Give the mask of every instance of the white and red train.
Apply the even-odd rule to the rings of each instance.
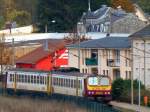
[[[17,69],[13,69],[11,70],[7,70],[6,74],[7,78],[7,81],[6,86],[7,90],[12,90],[16,92],[19,91],[28,91],[45,93],[49,94],[53,93],[54,94],[60,94],[76,96],[85,97],[103,97],[107,99],[111,99],[111,82],[110,78],[106,76],[96,75],[83,74],[78,72],[67,72],[69,73],[61,72],[49,72],[33,70]]]

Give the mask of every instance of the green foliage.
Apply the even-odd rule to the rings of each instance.
[[[123,79],[118,79],[114,81],[112,85],[112,95],[113,99],[119,99],[122,94],[122,93],[124,90],[124,83]]]
[[[30,22],[31,24],[31,16],[28,12],[24,11],[20,11],[14,10],[10,12],[7,18],[9,21],[16,21],[19,26],[28,25]]]
[[[141,8],[142,6],[142,9],[146,12],[150,14],[150,1],[148,0],[138,0],[138,4],[139,4]]]
[[[131,80],[128,80],[118,79],[114,81],[112,85],[112,95],[113,99],[125,102],[130,102],[131,100]],[[134,103],[138,103],[138,90],[139,84],[138,80],[134,80],[133,82],[134,94]],[[143,102],[143,99],[145,95],[149,97],[150,99],[150,92],[146,90],[145,91],[145,87],[141,82],[141,102]]]
[[[0,29],[2,29],[2,27],[3,27],[5,22],[3,17],[1,15],[0,17]]]
[[[85,13],[88,9],[88,0],[38,0],[38,12],[37,10],[38,18],[38,22],[40,27],[40,31],[43,32],[44,32],[45,25],[48,25],[48,32],[52,32],[56,31],[61,32],[71,32],[76,28],[76,24],[80,19],[84,11]],[[109,4],[109,0],[91,0],[91,8],[94,10],[100,8],[100,5],[103,4]],[[57,23],[53,23],[50,21],[55,20],[56,22]]]

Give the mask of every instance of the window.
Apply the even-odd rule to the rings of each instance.
[[[70,84],[71,88],[73,88],[73,84],[74,86],[73,81],[71,78],[71,86]]]
[[[105,75],[105,70],[103,70],[103,75]]]
[[[25,75],[22,75],[22,83],[25,83]]]
[[[31,74],[31,83],[33,83],[33,76]]]
[[[139,43],[135,43],[136,47],[138,47]]]
[[[115,56],[117,60],[120,60],[120,50],[115,50]]]
[[[33,81],[35,82],[32,82],[36,84],[36,77],[35,75]]]
[[[109,70],[106,70],[106,74],[108,77],[109,73]]]
[[[98,85],[98,78],[96,77],[89,77],[88,80],[88,85]]]
[[[27,82],[28,78],[26,74],[25,77],[25,83],[29,82],[28,81]]]
[[[10,74],[10,82],[13,81],[13,74]]]
[[[27,77],[28,83],[31,83],[30,79],[31,81],[30,75],[27,76],[28,78]]]
[[[98,58],[98,50],[96,49],[92,49],[91,52],[91,58],[96,59]]]
[[[37,76],[37,84],[39,84],[40,80],[40,78],[41,77]]]

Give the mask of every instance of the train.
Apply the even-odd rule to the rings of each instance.
[[[108,101],[112,100],[111,99],[111,79],[107,76],[100,75],[90,74],[81,73],[76,71],[68,71],[70,72],[62,71],[45,71],[26,69],[11,69],[6,71],[6,79],[5,77],[6,89],[7,91],[11,91],[10,90],[14,92],[22,91],[27,92],[37,92],[44,93],[48,95],[53,94],[59,94],[75,96],[82,97],[102,98]]]

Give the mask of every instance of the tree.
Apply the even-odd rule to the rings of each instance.
[[[44,32],[45,25],[49,26],[48,27],[48,31],[51,32],[57,31],[60,32],[72,32],[72,31],[76,26],[76,24],[80,19],[84,11],[85,13],[88,9],[88,0],[38,0],[37,10],[39,27],[41,32]],[[93,10],[100,8],[100,5],[103,4],[109,4],[108,1],[110,0],[92,0],[91,2],[91,6]],[[54,20],[56,21],[55,24],[50,21]]]
[[[29,13],[26,11],[20,11],[14,10],[10,12],[7,18],[8,20],[9,21],[14,22],[12,21],[16,21],[19,26],[27,25],[31,23],[31,17],[30,13]]]
[[[122,6],[120,7],[128,12],[134,12],[134,7],[131,1],[129,0],[112,0],[112,7],[116,8],[120,6]]]
[[[150,1],[148,0],[138,0],[138,2],[137,2],[144,11],[150,14]]]
[[[122,79],[118,79],[114,81],[112,85],[112,95],[113,99],[119,99],[121,96],[124,90],[124,80]]]

